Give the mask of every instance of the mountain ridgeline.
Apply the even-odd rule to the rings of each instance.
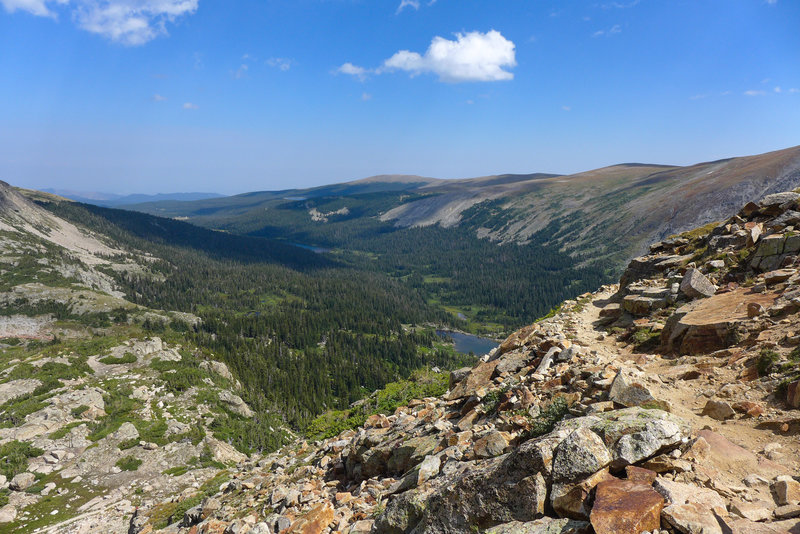
[[[379,176],[359,181],[309,189],[249,193],[237,196],[191,202],[161,202],[126,206],[133,210],[185,220],[198,225],[241,235],[257,236],[327,249],[329,256],[358,270],[384,273],[421,293],[430,304],[441,305],[469,322],[467,329],[501,332],[517,327],[543,315],[564,299],[617,278],[626,260],[643,251],[649,242],[729,216],[747,200],[794,187],[800,179],[800,146],[761,155],[727,159],[684,167],[641,164],[622,164],[567,176],[547,174],[504,175],[462,180],[441,180],[411,176]]]

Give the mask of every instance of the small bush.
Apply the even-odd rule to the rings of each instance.
[[[0,446],[0,472],[9,479],[13,478],[16,475],[27,470],[28,459],[42,455],[44,451],[25,442],[16,441],[12,441]]]
[[[528,438],[538,437],[546,434],[552,431],[557,423],[564,419],[568,413],[568,405],[566,401],[562,396],[555,399],[534,419],[528,432]]]
[[[776,351],[766,348],[761,350],[757,363],[757,368],[759,376],[767,376],[774,364],[779,360],[780,356]]]
[[[99,362],[107,365],[126,364],[137,363],[137,358],[133,353],[127,352],[121,357],[107,356],[103,358],[99,359]]]
[[[133,456],[126,456],[117,461],[115,465],[124,471],[137,471],[143,461]]]
[[[86,405],[81,405],[71,410],[71,415],[76,418],[81,418],[82,414],[86,412],[90,408]]]

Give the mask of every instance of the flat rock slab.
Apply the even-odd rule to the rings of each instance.
[[[781,474],[788,474],[787,469],[779,464],[759,456],[752,452],[731,442],[720,434],[707,430],[702,430],[697,434],[706,440],[710,446],[708,460],[720,470],[742,480],[751,473],[756,473],[766,478],[773,478]]]
[[[670,319],[661,339],[665,342],[667,350],[675,350],[682,354],[705,354],[727,348],[738,341],[735,331],[739,324],[750,320],[747,308],[758,305],[765,309],[773,305],[779,294],[774,292],[757,293],[747,288],[739,288],[729,292],[717,294],[705,299],[695,301],[679,309]]]
[[[772,305],[780,294],[771,292],[759,293],[754,292],[747,288],[738,288],[730,292],[718,294],[694,303],[692,310],[681,319],[681,324],[692,326],[699,326],[713,324],[737,322],[748,319],[747,308],[750,303],[757,303],[766,308]]]

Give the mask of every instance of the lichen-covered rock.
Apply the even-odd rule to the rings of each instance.
[[[644,374],[629,368],[624,368],[619,371],[612,384],[609,394],[609,400],[626,407],[632,407],[641,405],[655,400],[650,391],[644,383]]]
[[[684,294],[691,298],[709,297],[716,293],[716,286],[710,282],[706,276],[696,269],[690,267],[686,272],[680,284],[680,291]]]
[[[596,473],[610,464],[613,458],[600,437],[589,428],[581,427],[570,434],[555,448],[552,475],[554,482],[573,482]]]
[[[490,528],[485,531],[485,534],[588,534],[591,526],[587,522],[568,519],[557,519],[546,517],[530,522],[512,522]]]

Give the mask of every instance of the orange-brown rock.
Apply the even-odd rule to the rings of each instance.
[[[627,478],[627,480],[651,486],[657,477],[657,473],[651,470],[631,465],[625,467]]]
[[[589,518],[590,510],[588,506],[589,498],[594,487],[600,483],[606,481],[619,480],[610,474],[608,468],[606,468],[577,483],[562,483],[553,485],[551,493],[551,503],[553,508],[560,517],[580,520]]]
[[[597,484],[595,500],[590,516],[592,526],[597,534],[609,534],[625,532],[637,533],[646,531],[650,532],[660,527],[660,515],[664,505],[664,498],[650,486],[629,480],[611,480]]]
[[[757,293],[747,288],[740,288],[730,292],[720,294],[688,304],[677,310],[662,333],[662,342],[667,350],[673,350],[683,354],[704,354],[727,348],[736,343],[739,338],[737,332],[739,325],[749,320],[747,309],[752,302],[767,308],[773,304],[779,294],[773,293]]]
[[[473,395],[477,390],[490,384],[492,375],[498,363],[498,359],[491,362],[483,362],[475,367],[460,381],[455,385],[448,396],[448,400],[453,400]]]
[[[334,510],[331,504],[326,502],[313,508],[308,512],[293,522],[291,526],[284,534],[321,534],[334,520]]]
[[[795,408],[800,407],[800,380],[790,383],[787,389],[787,403],[790,407]]]

